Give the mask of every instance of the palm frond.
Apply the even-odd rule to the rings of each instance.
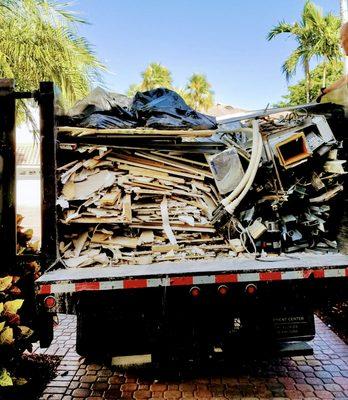
[[[279,25],[274,26],[267,35],[267,40],[269,41],[281,34],[287,33],[291,33],[293,28],[293,25],[290,24],[285,22],[286,21],[282,21],[277,24]]]
[[[290,79],[295,73],[303,55],[301,49],[297,48],[295,50],[284,63],[282,66],[282,71],[285,75],[287,80],[291,80]]]

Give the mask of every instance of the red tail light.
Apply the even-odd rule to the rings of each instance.
[[[245,289],[246,294],[249,295],[254,295],[256,293],[257,289],[256,285],[252,284],[248,284]]]
[[[225,296],[228,293],[229,289],[226,285],[220,285],[218,288],[218,292],[221,296]]]
[[[195,286],[190,289],[190,293],[192,297],[198,297],[200,294],[200,289],[197,287]]]
[[[56,300],[54,296],[47,296],[44,300],[44,304],[47,309],[51,309],[55,307],[56,305]]]

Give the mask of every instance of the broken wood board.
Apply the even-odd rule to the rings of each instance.
[[[107,158],[111,161],[117,162],[121,165],[140,167],[140,168],[144,167],[144,168],[156,171],[164,172],[173,175],[195,179],[204,180],[204,176],[190,174],[185,172],[175,170],[167,167],[163,167],[159,168],[158,166],[153,166],[148,164],[144,164],[139,162],[131,161],[127,160],[127,161],[119,157],[116,157],[113,155]]]

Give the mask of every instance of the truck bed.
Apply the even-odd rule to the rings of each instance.
[[[88,290],[107,290],[186,285],[222,283],[267,281],[314,278],[348,277],[348,255],[338,254],[317,255],[317,254],[296,253],[288,256],[270,257],[261,259],[249,258],[235,258],[227,257],[202,260],[167,262],[145,265],[126,265],[118,267],[94,267],[63,269],[57,269],[46,273],[37,280],[38,292],[42,294],[74,292]]]

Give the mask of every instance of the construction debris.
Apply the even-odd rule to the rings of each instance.
[[[149,135],[145,141],[139,129],[89,129],[64,126],[60,128],[59,195],[57,202],[60,213],[59,235],[61,257],[66,267],[100,266],[130,264],[150,264],[155,262],[216,257],[220,255],[235,257],[248,253],[254,256],[299,251],[335,251],[337,246],[332,211],[342,192],[345,175],[344,161],[339,159],[341,152],[340,143],[334,136],[324,116],[318,115],[296,116],[286,118],[251,120],[233,130],[203,131],[141,130]],[[220,132],[219,147],[205,151],[208,142],[217,136],[215,132]],[[127,137],[127,146],[119,146],[119,139]],[[186,150],[183,144],[190,144],[190,151]]]
[[[61,190],[58,204],[61,211],[60,227],[61,237],[60,250],[66,267],[79,267],[93,265],[140,264],[165,260],[208,257],[215,256],[219,253],[227,253],[232,249],[227,241],[209,221],[213,211],[221,199],[214,185],[213,176],[203,154],[194,158],[188,154],[184,154],[180,162],[176,160],[180,156],[163,152],[125,151],[120,150],[114,151],[92,146],[88,149],[80,147],[76,154],[89,156],[73,164],[70,162],[59,167]],[[98,163],[92,162],[97,158],[89,155],[94,153],[98,154]]]

